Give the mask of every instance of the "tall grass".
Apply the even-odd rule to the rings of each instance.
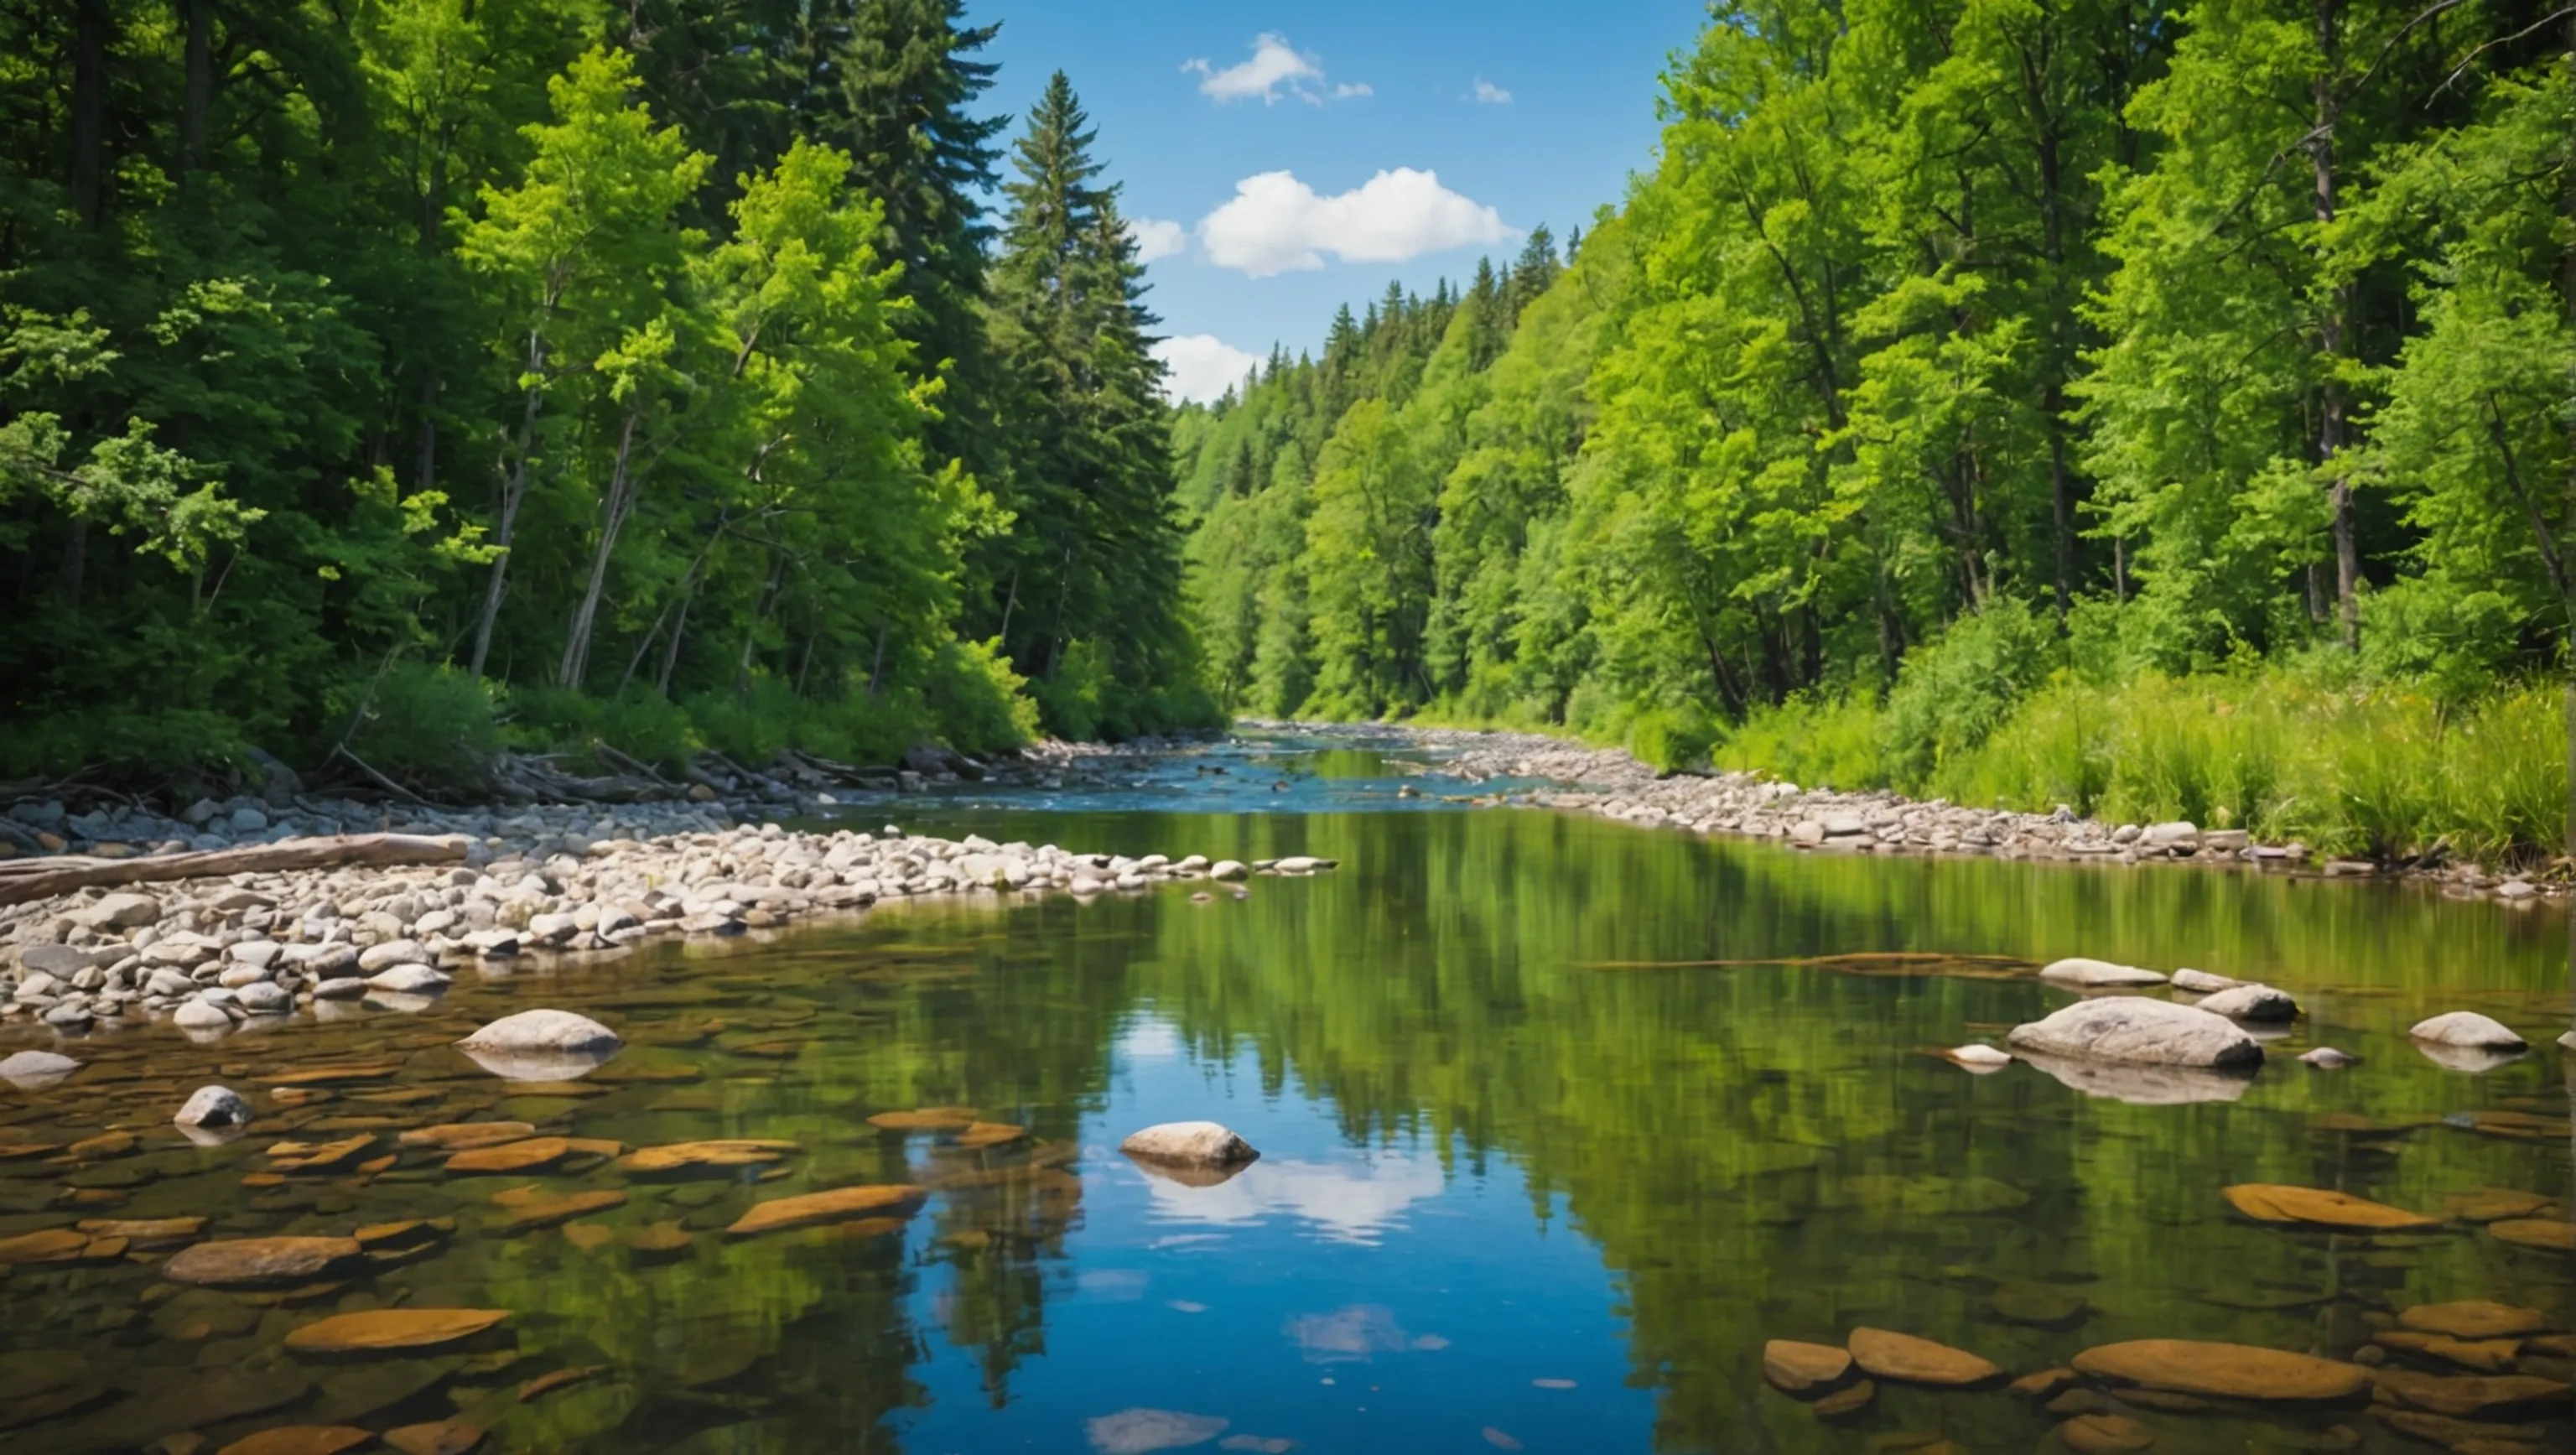
[[[2185,819],[2206,828],[2243,827],[2264,841],[2302,841],[2321,854],[2398,858],[2426,853],[2438,845],[2489,863],[2536,862],[2560,851],[2569,786],[2566,699],[2559,684],[2506,685],[2462,703],[2408,687],[2364,684],[2288,662],[2254,671],[2183,677],[2146,673],[2115,683],[2088,683],[2064,673],[2017,704],[1980,742],[1962,752],[1947,744],[1934,768],[1919,742],[1903,740],[1904,724],[1863,696],[1836,702],[1797,701],[1757,715],[1716,746],[1715,765],[1847,788],[1886,786],[1966,804],[2046,811],[2062,803],[2087,816],[2130,823]]]

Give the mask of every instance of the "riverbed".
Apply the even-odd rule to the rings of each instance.
[[[1334,858],[1333,874],[1251,880],[1242,899],[1185,880],[1122,895],[924,900],[784,932],[648,944],[614,958],[477,965],[426,1006],[194,1043],[163,1027],[83,1043],[81,1071],[52,1088],[1,1091],[0,1286],[0,1441],[14,1451],[419,1449],[565,1451],[1851,1451],[2066,1449],[2142,1434],[2159,1451],[2567,1448],[2576,1257],[2549,1243],[2571,1207],[2566,922],[2389,884],[1954,858],[1823,855],[1550,812],[1478,810],[1406,755],[1282,737],[1172,758],[1122,785],[905,797],[906,831],[1220,859]],[[2204,1100],[2154,1105],[2091,1094],[2023,1063],[1978,1076],[1937,1056],[2068,1003],[2030,971],[2073,954],[2264,980],[2303,1004],[2260,1072]],[[2008,1389],[2106,1346],[2142,1339],[2224,1340],[2364,1367],[2361,1395],[2319,1400],[2202,1396],[2075,1377]],[[618,1029],[627,1049],[578,1081],[504,1083],[449,1044],[495,1017],[540,1005],[582,1012]],[[1995,1368],[1957,1386],[1851,1373],[1792,1396],[1764,1373],[1771,1340],[1838,1346],[1871,1328],[1932,1340]],[[1203,1116],[1233,1126],[1263,1156],[1214,1186],[1157,1178],[1114,1151],[1136,1127]],[[192,1242],[346,1237],[358,1251],[310,1273],[214,1287],[159,1271]],[[2477,1074],[2442,1067],[2407,1042],[2415,1020],[2461,1008],[2496,1016],[2537,1049]],[[2226,1188],[2325,1188],[2421,1218],[2375,1233],[2250,1217]],[[2531,1312],[2503,1353],[2427,1353],[2403,1316],[2468,1299]],[[453,1337],[352,1349],[308,1332],[334,1316],[434,1308],[505,1315]],[[911,1189],[867,1216],[747,1233],[755,1207],[858,1186]],[[252,1098],[254,1134],[209,1147],[179,1136],[169,1112],[207,1081]],[[498,1122],[527,1128],[481,1150],[438,1128]],[[2291,1059],[2326,1043],[2362,1058],[2337,1072]]]

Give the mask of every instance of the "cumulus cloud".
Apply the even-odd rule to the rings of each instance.
[[[1185,252],[1188,231],[1180,222],[1138,217],[1127,221],[1127,230],[1136,243],[1138,262],[1148,263]]]
[[[1502,242],[1518,235],[1494,209],[1444,187],[1433,172],[1400,168],[1379,172],[1360,188],[1323,196],[1288,171],[1264,172],[1238,181],[1236,196],[1211,212],[1197,224],[1197,234],[1211,261],[1255,277],[1323,267],[1325,253],[1347,262],[1397,262],[1459,246]]]
[[[1152,346],[1153,355],[1167,367],[1164,394],[1175,401],[1213,402],[1231,387],[1239,386],[1261,361],[1258,356],[1233,347],[1211,335],[1199,334],[1165,338]]]
[[[1265,32],[1254,39],[1251,58],[1232,66],[1217,68],[1205,57],[1184,62],[1180,70],[1200,76],[1199,91],[1222,103],[1257,98],[1267,105],[1289,96],[1318,106],[1328,97],[1339,100],[1373,94],[1365,83],[1329,83],[1318,56],[1297,51],[1282,34]]]
[[[1481,104],[1509,104],[1513,98],[1511,92],[1480,77],[1474,81],[1472,96],[1475,101]]]

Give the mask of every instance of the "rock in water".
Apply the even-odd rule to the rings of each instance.
[[[1236,1169],[1257,1159],[1260,1154],[1233,1131],[1209,1120],[1157,1124],[1130,1135],[1121,1145],[1121,1152],[1133,1159],[1179,1168],[1212,1169]]]
[[[1813,1398],[1841,1383],[1850,1373],[1854,1362],[1848,1350],[1832,1346],[1784,1340],[1770,1340],[1764,1348],[1763,1367],[1766,1379],[1776,1388],[1798,1398]]]
[[[2321,1046],[2310,1050],[2297,1058],[2302,1063],[2322,1069],[2338,1069],[2358,1063],[2359,1058],[2331,1046]]]
[[[175,1282],[214,1287],[249,1287],[302,1284],[324,1277],[363,1260],[363,1247],[355,1238],[288,1236],[203,1242],[184,1249],[161,1265],[160,1275]]]
[[[339,1354],[433,1348],[464,1340],[496,1326],[509,1316],[502,1310],[440,1308],[371,1310],[338,1315],[300,1326],[286,1334],[285,1345],[290,1352],[301,1354]]]
[[[1870,1328],[1855,1329],[1848,1342],[1853,1359],[1864,1371],[1877,1378],[1941,1386],[1969,1386],[2000,1378],[2004,1372],[1999,1366],[1973,1354],[1910,1335]]]
[[[1092,1448],[1102,1455],[1147,1455],[1151,1452],[1201,1444],[1223,1433],[1230,1426],[1226,1418],[1153,1409],[1135,1408],[1088,1420],[1084,1428]]]
[[[2413,1306],[2399,1313],[2399,1322],[2404,1328],[2466,1340],[2494,1339],[2543,1332],[2548,1326],[2548,1317],[2537,1310],[2483,1300],[2472,1300]]]
[[[2411,1027],[2409,1033],[2412,1039],[2437,1045],[2491,1051],[2517,1052],[2527,1049],[2528,1044],[2520,1035],[2491,1018],[2476,1012],[2454,1011],[2429,1018]]]
[[[2209,995],[2198,1003],[2196,1008],[2236,1020],[2259,1022],[2283,1022],[2295,1019],[2299,1011],[2298,1003],[2287,994],[2267,985],[2250,983],[2235,986]]]
[[[622,1048],[622,1040],[609,1028],[587,1017],[556,1009],[532,1009],[496,1020],[456,1043],[459,1049],[489,1072],[514,1081],[574,1080],[595,1069]]]
[[[2009,1053],[1988,1045],[1972,1043],[1949,1049],[1943,1053],[1946,1058],[1973,1071],[1990,1071],[2009,1065],[2013,1058]]]
[[[2155,971],[2083,957],[2070,957],[2053,962],[2039,972],[2042,979],[2060,985],[2083,989],[2142,987],[2166,984],[2167,977]]]
[[[2223,1196],[2242,1213],[2257,1220],[2271,1223],[2302,1224],[2356,1232],[2385,1232],[2439,1228],[2441,1220],[2331,1190],[2282,1185],[2242,1184],[2223,1188]]]
[[[2061,1009],[2040,1021],[2017,1026],[2006,1039],[2014,1049],[2075,1058],[2247,1071],[2260,1067],[2264,1054],[2259,1044],[2227,1018],[2190,1006],[2129,996],[2084,1001]]]
[[[2102,1346],[2079,1353],[2072,1362],[2077,1371],[2107,1381],[2174,1393],[2259,1400],[2325,1402],[2359,1399],[2372,1388],[2371,1372],[2356,1365],[2256,1346],[2171,1339],[2151,1339]]]
[[[61,1082],[80,1067],[77,1061],[55,1053],[31,1050],[19,1052],[0,1060],[0,1079],[23,1091],[43,1090]]]
[[[2232,978],[2190,968],[2180,968],[2173,973],[2169,982],[2174,988],[2196,994],[2211,994],[2233,988],[2243,983]]]
[[[238,1135],[253,1119],[253,1108],[239,1094],[219,1085],[208,1085],[193,1093],[173,1119],[176,1124],[193,1135],[198,1133]]]

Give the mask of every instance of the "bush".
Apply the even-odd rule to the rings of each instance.
[[[1627,732],[1628,752],[1664,772],[1678,771],[1706,761],[1718,734],[1718,725],[1705,708],[1694,702],[1678,707],[1652,708],[1638,714]]]
[[[2051,624],[2018,599],[2002,598],[1955,622],[1938,640],[1909,652],[1887,701],[1883,724],[1886,771],[1893,783],[1912,788],[1930,781],[1945,764],[1978,750],[2028,693],[2038,688],[2063,657]]]
[[[330,694],[328,705],[334,720],[356,723],[349,737],[350,750],[376,769],[391,776],[433,786],[467,786],[480,782],[487,764],[503,750],[506,742],[494,696],[483,682],[454,666],[397,661],[374,680],[352,680]]]
[[[1011,751],[1035,739],[1040,733],[1039,706],[1027,693],[1027,680],[1018,675],[1001,651],[999,637],[985,642],[944,642],[932,665],[932,676],[924,696],[940,736],[953,747],[975,755]]]
[[[1780,706],[1758,710],[1716,743],[1711,755],[1714,766],[1740,771],[1766,772],[1804,786],[1855,790],[1889,786],[1881,750],[1883,735],[1881,713],[1866,692],[1838,698],[1794,696]]]

